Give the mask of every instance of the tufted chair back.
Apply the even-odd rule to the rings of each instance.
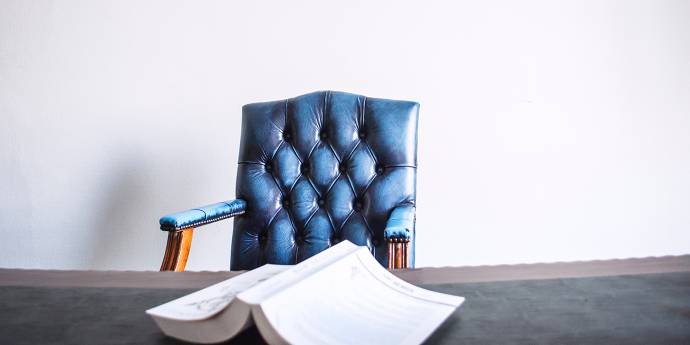
[[[378,99],[340,92],[321,91],[285,100],[244,105],[236,189],[236,197],[247,202],[247,212],[235,218],[231,259],[231,270],[248,270],[267,263],[282,264],[296,264],[345,239],[359,245],[366,245],[379,262],[385,265],[388,254],[384,236],[386,222],[394,208],[405,205],[415,206],[416,181],[418,104],[414,102]],[[414,267],[414,228],[410,240],[410,267]]]

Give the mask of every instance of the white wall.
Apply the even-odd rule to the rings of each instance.
[[[0,267],[83,269],[158,269],[166,238],[156,223],[164,213],[233,198],[242,103],[285,98],[316,90],[333,89],[379,97],[415,100],[421,102],[418,202],[418,266],[467,265],[690,254],[690,1],[645,1],[355,2],[333,2],[125,1],[1,1],[0,8]],[[189,269],[227,270],[232,223],[227,221],[202,228],[195,235]]]

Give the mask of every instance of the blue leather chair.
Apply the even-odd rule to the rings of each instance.
[[[390,269],[414,267],[418,103],[374,98],[340,92],[320,91],[285,100],[244,105],[235,199],[168,215],[160,219],[161,229],[169,232],[167,247],[161,270],[183,271],[191,243],[193,228],[235,216],[231,255],[231,270],[249,270],[267,263],[280,264],[296,264],[343,240],[367,247],[380,263]]]

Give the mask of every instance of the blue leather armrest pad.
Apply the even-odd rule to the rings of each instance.
[[[412,205],[403,205],[395,208],[392,212],[386,224],[386,227],[384,231],[384,238],[387,239],[391,238],[406,239],[411,239],[411,233],[414,229],[415,213],[415,207]]]
[[[173,231],[203,225],[244,213],[246,209],[246,201],[239,199],[221,202],[167,215],[160,219],[161,230],[168,231]]]

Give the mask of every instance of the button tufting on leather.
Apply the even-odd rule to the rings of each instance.
[[[368,245],[376,259],[386,265],[387,245],[384,235],[387,222],[401,201],[414,203],[416,169],[400,169],[396,166],[416,166],[416,136],[417,110],[415,104],[326,91],[274,102],[263,102],[244,106],[237,183],[237,197],[247,200],[247,211],[234,223],[238,241],[233,241],[231,255],[231,269],[248,270],[264,263],[296,264],[326,248],[348,240],[358,245]],[[415,261],[412,253],[410,264]]]

